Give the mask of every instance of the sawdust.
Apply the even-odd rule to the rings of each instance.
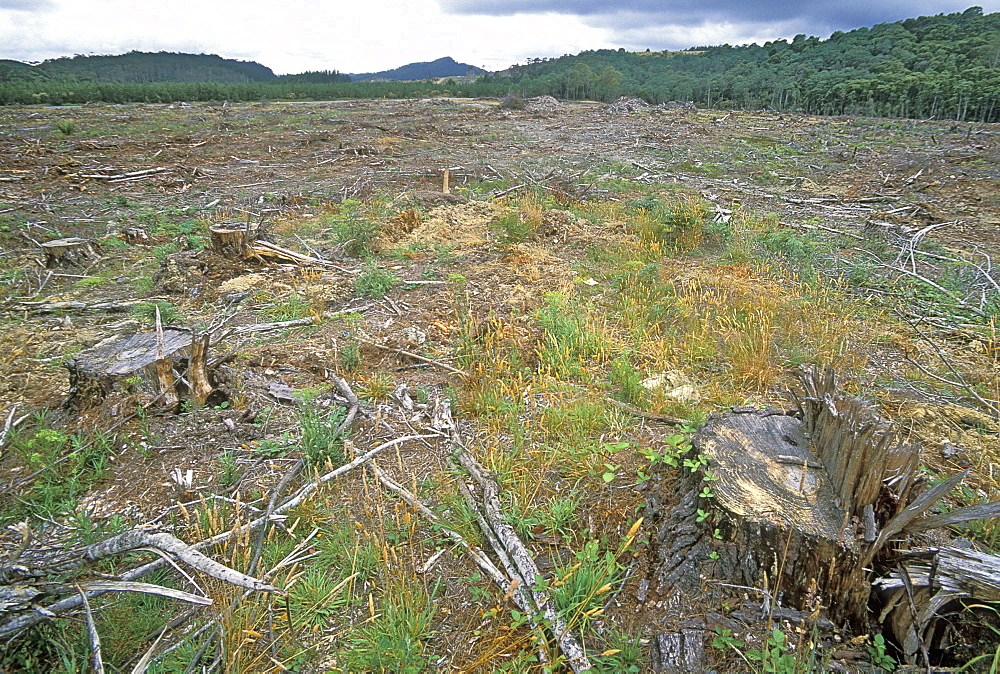
[[[466,204],[446,205],[432,209],[421,223],[407,238],[408,242],[413,243],[446,246],[453,246],[460,251],[470,250],[485,243],[489,237],[489,226],[502,211],[501,207],[489,202],[472,201]]]
[[[229,293],[242,292],[261,287],[266,281],[266,277],[262,274],[255,273],[233,278],[223,282],[219,288],[220,293]]]

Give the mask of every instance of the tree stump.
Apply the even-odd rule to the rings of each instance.
[[[703,470],[685,468],[671,487],[652,491],[646,512],[657,532],[651,545],[655,570],[651,585],[673,617],[682,620],[727,597],[727,585],[743,588],[737,594],[755,590],[762,603],[808,612],[821,604],[835,624],[864,630],[869,624],[870,566],[873,555],[884,542],[875,535],[904,507],[916,466],[916,449],[899,441],[868,405],[838,392],[833,374],[808,371],[802,376],[805,395],[796,411],[739,409],[713,416],[693,438],[691,455]]]
[[[121,231],[122,238],[128,243],[133,245],[138,244],[144,244],[148,242],[150,237],[145,230],[139,227],[127,227]]]
[[[189,329],[169,327],[157,332],[140,333],[83,351],[68,363],[70,390],[65,404],[69,407],[79,408],[98,403],[114,392],[135,390],[140,384],[153,393],[165,408],[175,408],[184,399],[191,399],[203,405],[215,391],[207,364],[208,334],[194,334]]]
[[[76,266],[83,267],[88,263],[96,260],[99,256],[96,245],[91,241],[76,237],[70,237],[41,243],[40,245],[45,256],[45,267],[50,269],[67,266]]]
[[[213,251],[230,259],[241,260],[247,257],[249,247],[257,240],[260,229],[247,223],[224,222],[209,226],[211,237],[211,247]]]

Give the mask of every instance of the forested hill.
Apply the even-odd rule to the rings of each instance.
[[[79,55],[48,60],[34,67],[12,61],[0,62],[0,82],[9,79],[43,78],[54,80],[76,80],[118,83],[187,82],[258,82],[276,79],[276,75],[269,68],[258,63],[226,59],[216,55],[159,52],[155,53],[134,51],[121,55]]]
[[[695,101],[699,106],[800,111],[815,114],[856,114],[991,121],[1000,121],[1000,13],[985,14],[975,6],[961,13],[922,17],[834,34],[827,40],[799,35],[790,42],[781,40],[760,45],[696,47],[687,52],[635,52],[600,50],[547,60],[536,60],[509,70],[523,95],[549,94],[562,98],[589,98],[611,100],[622,94],[638,95],[653,103],[671,100]]]
[[[468,64],[459,63],[450,57],[444,57],[433,61],[408,64],[395,69],[373,73],[350,74],[352,81],[357,81],[369,79],[397,80],[401,81],[445,77],[457,77],[472,74],[481,74],[486,71]]]

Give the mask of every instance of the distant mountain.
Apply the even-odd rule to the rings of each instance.
[[[276,76],[270,69],[258,63],[228,59],[215,55],[162,52],[157,53],[133,51],[122,55],[79,55],[48,60],[36,66],[32,66],[14,61],[0,61],[0,81],[7,79],[30,79],[41,77],[57,80],[78,80],[125,83],[180,82],[247,82],[275,80]]]
[[[350,73],[351,81],[372,80],[394,80],[398,81],[411,80],[418,80],[441,77],[457,77],[482,74],[487,71],[471,65],[459,63],[449,56],[430,62],[413,63],[390,70],[373,73]]]

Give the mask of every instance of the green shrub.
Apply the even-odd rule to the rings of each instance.
[[[357,278],[354,283],[354,288],[357,293],[363,297],[375,299],[379,299],[383,297],[399,283],[399,278],[391,272],[380,269],[372,265],[368,270]]]

